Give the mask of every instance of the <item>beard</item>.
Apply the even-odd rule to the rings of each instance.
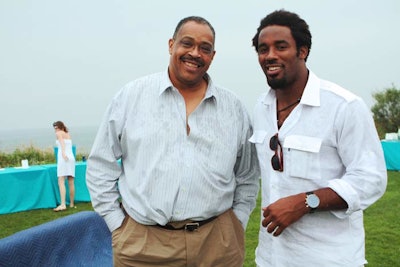
[[[273,89],[275,90],[278,89],[282,89],[286,87],[288,83],[286,78],[285,77],[280,79],[276,79],[270,78],[267,77],[267,81],[269,86]]]

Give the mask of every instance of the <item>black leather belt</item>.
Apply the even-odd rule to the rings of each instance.
[[[157,224],[158,227],[169,230],[183,230],[192,232],[193,231],[198,230],[199,227],[208,223],[212,221],[217,218],[216,216],[202,221],[197,221],[189,222],[180,227],[175,227],[169,223],[168,223],[165,225],[161,225]]]

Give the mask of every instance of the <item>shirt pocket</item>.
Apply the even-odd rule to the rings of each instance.
[[[258,130],[254,131],[252,136],[250,137],[249,142],[256,144],[260,144],[264,143],[265,140],[267,136],[268,132],[266,131],[265,131]]]
[[[317,179],[321,179],[320,160],[320,152],[322,141],[322,139],[314,137],[305,136],[297,135],[286,136],[282,147],[286,150],[284,154],[287,158],[287,164],[284,163],[284,168],[286,168],[290,176],[300,178],[313,180]]]

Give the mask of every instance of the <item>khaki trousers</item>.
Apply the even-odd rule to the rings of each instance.
[[[154,226],[141,225],[128,216],[126,216],[121,227],[113,231],[112,235],[113,257],[115,267],[129,266],[142,267],[165,266],[178,267],[182,266],[199,267],[239,267],[243,266],[244,258],[244,230],[240,222],[231,209],[211,221],[192,232],[183,230],[169,230]]]

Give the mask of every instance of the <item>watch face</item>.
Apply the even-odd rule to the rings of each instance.
[[[317,208],[319,205],[320,201],[318,197],[314,194],[309,194],[311,195],[308,195],[306,199],[307,203],[307,205],[311,208]]]

